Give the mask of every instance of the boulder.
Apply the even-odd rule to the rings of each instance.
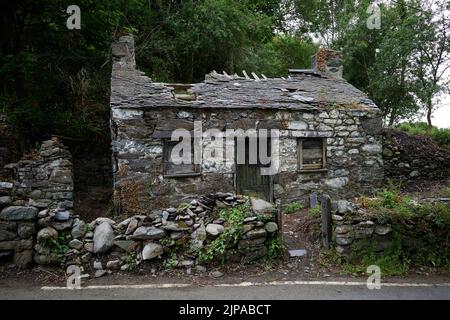
[[[69,247],[73,249],[80,250],[83,248],[83,242],[77,239],[74,239],[69,242]]]
[[[356,206],[352,203],[348,201],[344,200],[339,200],[338,202],[337,200],[337,205],[338,213],[342,215],[343,214],[354,211],[355,207]]]
[[[203,247],[203,243],[205,240],[207,236],[206,228],[205,227],[203,223],[191,234],[192,241],[191,239],[191,243],[194,248],[199,248]]]
[[[116,246],[126,252],[135,252],[138,246],[138,242],[131,240],[117,240],[114,242],[115,246]]]
[[[114,225],[115,223],[115,221],[109,218],[104,217],[100,217],[95,220],[95,223],[99,225],[105,222],[109,223],[110,225]]]
[[[106,267],[107,269],[114,270],[119,270],[121,266],[121,264],[120,260],[111,260],[107,262]]]
[[[63,231],[71,229],[72,227],[73,220],[71,219],[70,219],[66,221],[55,221],[51,223],[52,227],[59,231]]]
[[[86,229],[86,223],[83,221],[77,218],[78,219],[75,219],[73,224],[72,227],[71,234],[74,239],[79,239],[84,237],[87,227]]]
[[[58,237],[58,233],[54,228],[50,227],[46,227],[38,231],[37,238],[37,242],[40,243],[47,242],[45,241],[52,240],[56,240]]]
[[[12,203],[12,198],[9,196],[1,196],[0,199],[0,206],[8,205],[8,204]]]
[[[214,236],[216,236],[224,232],[224,228],[222,225],[218,224],[211,223],[206,226],[206,232],[211,235]]]
[[[5,220],[13,221],[22,220],[32,220],[36,218],[38,211],[38,209],[33,207],[17,206],[13,206],[3,209],[0,213],[0,219]]]
[[[65,221],[69,220],[71,215],[69,211],[60,211],[55,214],[54,219],[57,221]]]
[[[18,229],[18,233],[19,237],[23,239],[27,239],[33,237],[36,231],[35,228],[35,224],[33,223],[23,223],[19,225]]]
[[[266,230],[262,228],[257,228],[259,229],[253,229],[246,233],[245,236],[248,239],[265,238],[267,234]]]
[[[158,228],[152,226],[148,227],[144,226],[140,226],[142,227],[137,228],[133,234],[133,239],[138,240],[155,240],[163,238],[166,234],[166,232],[165,231]]]
[[[129,235],[135,232],[139,225],[139,221],[138,219],[133,217],[128,224],[127,228],[125,232],[126,235]]]
[[[253,212],[256,215],[271,215],[273,211],[273,205],[270,203],[264,200],[256,198],[250,198]]]
[[[277,223],[273,222],[267,222],[264,227],[267,232],[272,233],[278,230],[278,226]]]
[[[184,231],[189,230],[189,229],[185,223],[182,224],[181,222],[176,223],[174,222],[167,222],[167,224],[161,227],[163,229],[169,231]]]
[[[111,226],[108,222],[102,222],[95,230],[93,240],[94,241],[94,245],[93,252],[97,254],[98,253],[104,253],[106,252],[113,246],[114,242],[114,232]]]
[[[383,236],[389,234],[392,230],[393,229],[389,226],[385,226],[379,225],[375,227],[375,234]]]
[[[149,260],[157,257],[163,254],[163,248],[161,245],[154,243],[149,243],[145,245],[142,252],[142,256],[143,260]]]

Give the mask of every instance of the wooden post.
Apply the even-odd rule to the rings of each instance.
[[[322,246],[327,249],[331,248],[330,247],[331,242],[332,238],[332,233],[331,210],[331,199],[328,194],[323,194],[321,203],[322,217],[321,231],[322,239]]]
[[[277,215],[276,219],[278,226],[279,234],[282,238],[283,236],[283,224],[282,213],[282,209],[281,200],[277,198],[276,203]]]

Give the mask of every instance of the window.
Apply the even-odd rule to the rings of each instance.
[[[191,150],[191,163],[187,164],[174,164],[171,158],[172,151],[175,146],[180,142],[176,141],[172,141],[169,139],[163,139],[163,173],[165,177],[183,177],[196,176],[200,175],[200,165],[194,163],[194,146],[192,141]],[[179,155],[182,156],[182,154]]]
[[[326,161],[326,140],[322,138],[309,138],[307,139],[299,139],[297,144],[298,148],[298,158],[299,170],[304,171],[314,171],[321,170],[325,169]]]

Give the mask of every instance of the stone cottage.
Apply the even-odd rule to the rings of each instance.
[[[326,192],[333,197],[345,198],[361,192],[369,192],[383,181],[382,145],[382,116],[376,105],[363,93],[342,79],[342,58],[339,52],[322,49],[314,56],[313,70],[291,70],[288,78],[269,78],[243,72],[244,76],[221,74],[214,71],[206,76],[203,82],[195,84],[180,84],[156,83],[136,68],[133,37],[124,35],[112,45],[113,60],[111,90],[111,121],[115,202],[116,207],[126,212],[140,212],[168,206],[172,203],[187,201],[199,194],[221,191],[253,195],[272,201],[279,199],[285,204],[294,201],[303,201],[313,192],[319,193]],[[206,149],[213,148],[218,139],[201,141],[202,155],[199,163],[175,163],[172,158],[172,151],[178,141],[171,141],[171,134],[177,129],[193,132],[195,123],[200,123],[203,131],[213,128],[223,132],[231,129],[254,130],[270,129],[279,131],[279,169],[275,175],[261,175],[263,164],[250,162],[236,163],[236,140],[220,141],[227,148],[222,157],[227,161],[218,163],[211,159]]]

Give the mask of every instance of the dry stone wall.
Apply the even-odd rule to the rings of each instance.
[[[19,161],[5,166],[13,178],[9,181],[0,183],[0,255],[4,257],[12,256],[14,263],[22,267],[28,265],[34,259],[39,261],[39,250],[36,251],[35,240],[40,228],[50,227],[60,231],[71,227],[73,212],[73,185],[71,155],[60,142],[55,139],[44,142],[38,152],[34,154],[32,159]]]
[[[353,203],[345,200],[338,200],[335,206],[335,214],[332,215],[333,227],[333,240],[335,245],[335,249],[338,254],[350,260],[360,258],[363,253],[370,248],[374,249],[376,253],[380,253],[389,248],[392,244],[392,230],[391,225],[385,222],[381,223],[376,219],[369,217]]]
[[[418,135],[411,135],[398,130],[386,129],[384,132],[384,144],[383,155],[385,166],[386,179],[387,178],[397,181],[436,180],[446,179],[450,176],[450,151],[437,145],[430,137]]]

